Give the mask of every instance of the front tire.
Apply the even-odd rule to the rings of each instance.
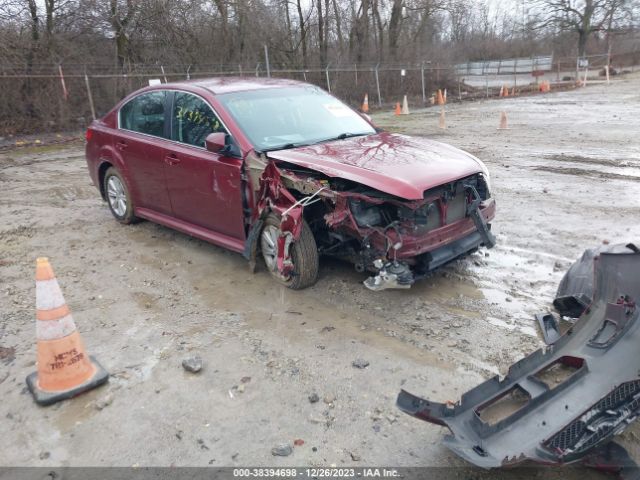
[[[107,169],[104,178],[104,186],[105,196],[111,212],[118,222],[125,224],[131,224],[139,219],[133,214],[134,206],[129,191],[123,178],[115,167],[111,167]]]
[[[269,214],[265,220],[263,229],[260,236],[260,245],[263,258],[266,266],[273,278],[283,285],[294,290],[304,289],[312,285],[317,281],[319,266],[319,257],[316,243],[308,224],[303,220],[302,230],[299,238],[290,245],[289,251],[293,266],[293,271],[288,277],[284,277],[277,271],[277,240],[280,235],[280,218],[274,214]]]

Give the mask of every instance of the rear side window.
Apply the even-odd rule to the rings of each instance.
[[[183,92],[176,92],[175,95],[172,116],[172,139],[179,142],[200,147],[205,147],[205,140],[208,135],[214,132],[222,132],[227,133],[223,126],[214,113],[212,109],[204,100],[197,96]]]
[[[165,106],[166,91],[155,91],[137,96],[124,105],[120,110],[120,128],[155,136],[160,137],[164,137]]]

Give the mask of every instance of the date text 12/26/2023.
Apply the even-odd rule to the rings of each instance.
[[[398,470],[391,468],[335,468],[331,467],[297,468],[238,468],[233,470],[233,477],[239,478],[243,477],[284,478],[370,478],[386,477],[390,478],[399,476]]]

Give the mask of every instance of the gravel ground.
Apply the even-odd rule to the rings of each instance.
[[[11,149],[0,152],[0,422],[0,466],[163,466],[330,465],[457,466],[461,476],[482,478],[581,478],[600,477],[591,471],[546,469],[485,473],[466,464],[439,444],[446,430],[402,415],[393,405],[400,387],[438,401],[458,399],[461,393],[496,373],[505,373],[508,365],[542,345],[532,314],[548,308],[563,271],[586,248],[605,242],[640,240],[640,98],[637,75],[606,84],[571,91],[447,106],[447,131],[438,130],[438,109],[424,109],[399,118],[388,112],[374,115],[374,122],[390,130],[435,138],[467,150],[487,161],[499,210],[494,225],[499,245],[447,266],[407,291],[368,292],[360,282],[366,278],[347,264],[324,259],[316,286],[297,293],[273,284],[266,272],[250,273],[243,257],[146,221],[129,227],[117,224],[89,180],[81,143]],[[75,399],[46,408],[37,407],[26,390],[24,378],[35,369],[34,274],[36,256],[49,256],[87,348],[113,374],[108,384]],[[621,438],[637,457],[639,428],[633,425]],[[204,361],[200,373],[185,372],[182,360],[197,355]],[[271,449],[285,442],[294,448],[289,456],[274,456]],[[500,111],[507,112],[510,130],[497,130]],[[365,369],[352,366],[355,359],[370,363]]]

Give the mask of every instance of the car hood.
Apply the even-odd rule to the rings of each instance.
[[[318,171],[330,177],[339,177],[360,183],[386,193],[410,200],[422,199],[425,190],[483,171],[484,165],[477,158],[454,147],[431,140],[384,132],[381,133],[284,150],[272,151],[268,153],[268,157]]]

